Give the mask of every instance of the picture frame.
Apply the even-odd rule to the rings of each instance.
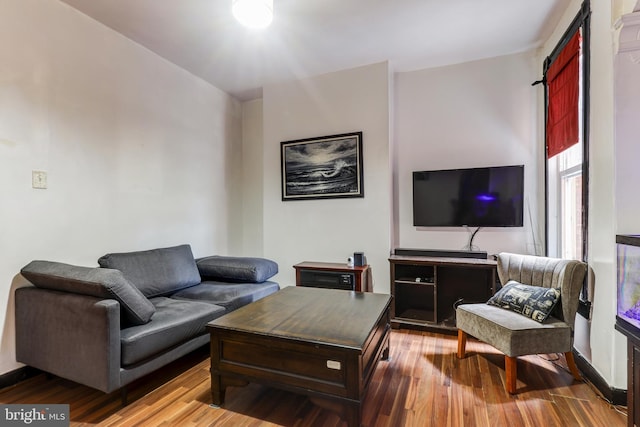
[[[362,138],[362,132],[356,132],[301,139],[281,142],[281,188],[283,201],[298,200],[364,197]]]

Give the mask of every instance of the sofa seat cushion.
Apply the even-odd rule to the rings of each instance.
[[[231,283],[211,281],[204,281],[199,285],[179,291],[171,296],[172,299],[202,301],[224,307],[229,312],[269,295],[279,290],[278,283],[267,281],[260,283]]]
[[[192,253],[190,245],[182,245],[174,247],[162,248],[143,251],[123,253],[113,253],[102,256],[98,261],[101,267],[120,270],[128,280],[132,283],[148,298],[170,294],[178,290],[200,283],[201,278]]]
[[[177,300],[165,297],[155,297],[151,301],[157,310],[148,324],[121,329],[121,354],[123,366],[131,365],[142,361],[157,354],[205,333],[207,323],[224,314],[224,308],[216,305],[194,301]]]
[[[117,270],[92,267],[78,266],[56,262],[35,260],[21,269],[21,274],[35,286],[41,288],[116,300],[120,303],[122,319],[124,324],[139,325],[147,323],[155,312],[155,308],[151,302]]]
[[[271,260],[263,258],[219,256],[208,256],[210,257],[201,258],[196,261],[200,273],[203,278],[209,280],[219,280],[227,282],[248,283],[261,283],[266,281],[278,273],[278,267],[277,263]]]
[[[572,330],[568,324],[550,315],[545,322],[541,323],[512,311],[482,303],[478,304],[460,304],[456,310],[456,323],[458,328],[482,341],[491,343],[497,349],[508,356],[513,357],[529,354],[537,354],[539,348],[546,348],[545,353],[567,352],[572,350]]]

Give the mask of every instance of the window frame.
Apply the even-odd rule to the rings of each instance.
[[[578,13],[573,20],[550,55],[545,58],[543,65],[544,98],[545,111],[544,120],[545,129],[544,133],[545,201],[545,254],[549,256],[549,176],[548,157],[546,144],[547,138],[547,127],[549,103],[548,88],[546,83],[547,73],[551,65],[576,32],[582,31],[582,43],[581,50],[582,58],[581,75],[582,85],[580,89],[582,112],[580,119],[582,123],[582,228],[582,261],[588,262],[589,175],[589,135],[590,83],[589,79],[590,73],[590,0],[584,0]],[[586,277],[580,297],[579,314],[588,319],[590,315],[590,304],[587,288],[587,280]]]

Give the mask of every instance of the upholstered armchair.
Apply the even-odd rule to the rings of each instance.
[[[456,308],[456,320],[458,331],[458,358],[464,358],[467,334],[491,345],[505,354],[506,389],[511,394],[516,393],[517,357],[532,354],[564,353],[570,371],[576,380],[581,378],[573,357],[574,322],[579,302],[579,296],[587,268],[585,263],[578,261],[505,253],[500,253],[497,258],[498,276],[503,287],[486,303],[462,304]]]

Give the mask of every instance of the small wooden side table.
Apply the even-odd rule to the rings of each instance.
[[[370,265],[358,266],[351,267],[346,264],[337,263],[315,262],[304,261],[293,266],[296,271],[296,286],[302,286],[341,289],[353,290],[359,292],[373,292],[371,270]]]

